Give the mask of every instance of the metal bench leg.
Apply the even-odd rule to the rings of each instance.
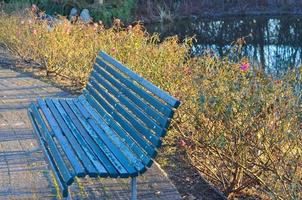
[[[136,177],[132,177],[131,180],[131,200],[137,200],[137,181]]]
[[[71,190],[69,186],[68,189],[68,197],[67,195],[66,200],[72,200],[71,194],[70,190]]]

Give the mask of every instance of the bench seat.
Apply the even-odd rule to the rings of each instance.
[[[29,104],[28,114],[55,177],[59,187],[64,197],[68,197],[68,186],[74,182],[74,178],[88,176],[92,177],[133,178],[143,173],[151,166],[168,128],[175,108],[179,105],[178,101],[125,67],[102,51],[97,59],[88,83],[82,94],[78,98],[44,99],[39,98],[36,103]]]
[[[119,134],[109,127],[109,125],[87,101],[82,97],[75,99],[38,99],[38,105],[32,104],[29,109],[32,122],[40,135],[46,141],[42,141],[45,146],[46,152],[50,151],[51,155],[56,155],[56,149],[60,149],[57,154],[56,161],[52,159],[55,174],[59,179],[62,192],[67,193],[67,186],[72,184],[75,176],[79,177],[83,177],[87,175],[91,177],[110,177],[115,178],[119,177],[124,178],[133,177],[146,171],[146,167],[151,166],[153,160],[142,152],[138,154],[133,153],[132,149],[135,150],[135,143],[133,140],[133,146],[130,147],[124,143],[124,138],[121,138]],[[39,131],[40,129],[45,131]]]

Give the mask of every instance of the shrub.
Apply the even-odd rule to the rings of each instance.
[[[154,81],[167,87],[170,83],[162,80],[161,74],[169,74],[169,70],[173,67],[183,65],[188,48],[186,44],[179,45],[176,37],[169,38],[160,45],[158,45],[159,37],[157,34],[150,36],[144,31],[141,25],[126,28],[121,28],[121,22],[117,19],[112,28],[106,29],[100,24],[87,25],[80,23],[72,24],[64,18],[57,24],[51,28],[47,21],[36,20],[30,17],[28,18],[12,16],[2,14],[0,22],[0,40],[13,52],[14,52],[24,59],[34,61],[43,65],[49,75],[64,75],[79,84],[84,84],[89,73],[97,52],[101,49],[113,55],[123,62],[142,70],[146,74],[153,77]],[[166,67],[158,68],[159,65],[163,65]],[[184,56],[178,56],[174,53],[178,53]],[[165,59],[167,55],[170,59]]]
[[[300,199],[302,194],[302,152],[301,145],[302,141],[301,120],[298,116],[302,114],[301,99],[301,88],[297,90],[297,86],[301,84],[301,74],[297,71],[290,72],[281,80],[274,80],[256,69],[251,69],[246,60],[242,60],[241,63],[233,63],[226,59],[221,60],[209,55],[193,62],[193,85],[198,86],[198,92],[192,103],[195,108],[191,112],[193,130],[186,135],[191,144],[187,151],[193,164],[201,171],[216,185],[223,189],[224,193],[230,196],[243,191],[253,194],[264,192],[272,199]]]
[[[84,87],[96,55],[99,50],[103,50],[116,58],[163,89],[167,90],[182,101],[182,105],[178,110],[167,138],[164,155],[173,154],[181,150],[186,153],[188,162],[202,173],[210,181],[232,198],[239,194],[259,194],[266,198],[281,199],[299,199],[302,195],[301,181],[302,177],[301,169],[302,157],[301,145],[302,141],[301,124],[301,71],[295,70],[290,72],[283,78],[277,81],[248,64],[247,60],[243,59],[235,63],[227,59],[220,59],[211,54],[196,58],[189,58],[189,50],[193,39],[188,39],[181,43],[176,36],[168,38],[160,43],[158,34],[148,35],[141,25],[123,28],[120,21],[116,20],[111,28],[106,29],[100,24],[87,25],[79,23],[73,24],[63,18],[55,25],[51,25],[44,21],[38,20],[30,16],[24,17],[2,14],[0,18],[0,41],[21,58],[39,63],[45,68],[47,75],[68,77],[76,84]],[[166,157],[168,164],[171,159]]]

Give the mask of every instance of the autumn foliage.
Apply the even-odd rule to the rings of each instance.
[[[231,61],[226,58],[221,59],[210,53],[198,58],[190,58],[189,51],[192,39],[180,42],[176,36],[168,38],[160,42],[158,34],[149,35],[141,25],[131,26],[123,28],[120,21],[116,20],[112,28],[105,28],[102,24],[98,23],[87,25],[79,22],[74,24],[63,18],[54,23],[37,19],[29,15],[23,16],[0,14],[0,42],[21,58],[31,62],[37,63],[44,68],[48,76],[63,76],[73,81],[74,84],[84,87],[98,51],[103,50],[181,100],[182,104],[177,112],[165,143],[163,155],[173,155],[173,152],[182,151],[186,156],[186,161],[204,175],[204,177],[220,189],[230,198],[248,194],[270,199],[302,199],[302,141],[301,70],[297,69],[290,72],[281,79],[276,80],[255,67],[249,64],[248,60],[241,60],[237,63]],[[169,165],[171,158],[167,156],[162,165]]]

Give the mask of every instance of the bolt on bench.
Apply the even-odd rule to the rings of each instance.
[[[78,98],[70,99],[38,99],[37,103],[33,103],[29,106],[28,113],[35,131],[60,189],[63,197],[68,197],[68,188],[73,182],[75,177],[99,177],[126,178],[131,177],[131,199],[137,199],[136,177],[146,171],[152,164],[153,160],[157,154],[157,150],[161,145],[162,139],[166,134],[175,109],[179,106],[180,102],[176,99],[124,66],[104,52],[100,52],[95,63],[88,83],[82,94]]]

